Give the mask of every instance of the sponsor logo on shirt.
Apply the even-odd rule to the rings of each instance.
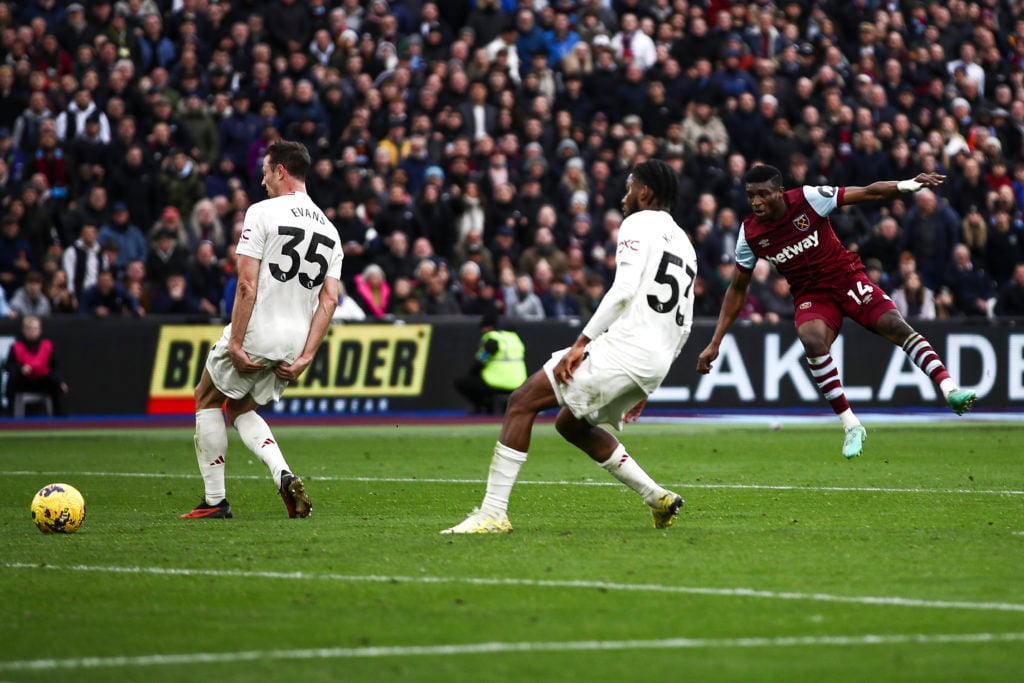
[[[816,248],[819,244],[819,233],[815,231],[800,241],[792,245],[786,247],[776,255],[767,257],[767,260],[774,264],[779,264],[784,263],[812,248]]]
[[[637,246],[639,242],[638,240],[621,240],[618,244],[618,252],[622,253],[621,252],[625,249],[627,249],[635,252],[639,250]]]
[[[251,228],[244,228],[240,236],[239,241],[248,241],[251,233]]]

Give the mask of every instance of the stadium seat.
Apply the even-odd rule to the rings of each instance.
[[[19,392],[14,395],[13,415],[17,418],[25,417],[26,407],[30,405],[41,405],[45,416],[53,416],[53,405],[51,397],[47,394],[31,392]]]

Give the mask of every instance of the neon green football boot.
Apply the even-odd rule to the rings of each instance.
[[[949,394],[946,400],[951,409],[958,415],[962,415],[971,410],[977,399],[976,393],[969,390],[957,389]]]
[[[845,437],[842,452],[845,458],[850,459],[858,456],[862,453],[863,443],[866,439],[866,429],[861,425],[854,425],[845,428]]]

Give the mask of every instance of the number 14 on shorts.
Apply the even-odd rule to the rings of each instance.
[[[862,305],[871,301],[875,291],[872,286],[861,281],[856,281],[857,293],[855,293],[853,289],[849,289],[847,293],[858,305]]]

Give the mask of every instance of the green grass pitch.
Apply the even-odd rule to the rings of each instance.
[[[644,424],[628,427],[622,438],[641,466],[688,501],[673,528],[655,531],[641,499],[560,439],[550,424],[540,424],[511,501],[512,535],[457,537],[438,535],[479,504],[498,426],[279,427],[274,430],[293,469],[305,478],[315,509],[311,518],[289,520],[265,469],[230,432],[227,476],[234,520],[179,520],[202,496],[189,429],[3,433],[0,442],[0,675],[3,681],[438,681],[1014,681],[1024,673],[1024,427],[952,420],[935,425],[870,424],[864,456],[843,460],[840,427]],[[44,536],[30,523],[29,504],[37,488],[57,480],[73,484],[85,495],[89,515],[77,535]]]

